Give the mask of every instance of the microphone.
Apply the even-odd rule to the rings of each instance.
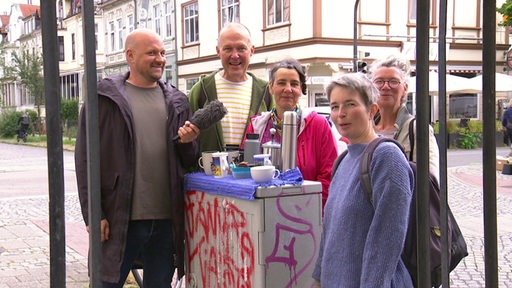
[[[194,113],[189,121],[201,130],[207,129],[217,122],[221,120],[228,112],[223,103],[216,99],[212,101],[207,105],[203,108],[199,109]],[[177,142],[179,138],[179,135],[176,135],[173,139],[173,141]]]

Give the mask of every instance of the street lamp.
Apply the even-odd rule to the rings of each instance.
[[[359,2],[359,0],[355,0],[354,8],[353,25],[353,70],[354,72],[358,71],[357,62],[358,58],[357,51],[357,13]]]

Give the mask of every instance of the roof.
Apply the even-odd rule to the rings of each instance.
[[[19,9],[21,13],[23,18],[36,14],[39,14],[40,6],[36,5],[22,4],[17,4],[19,5]]]
[[[10,16],[8,15],[0,15],[0,33],[4,33],[8,32],[6,30],[7,26],[9,23]]]

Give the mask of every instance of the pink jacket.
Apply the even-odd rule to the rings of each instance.
[[[328,191],[331,179],[331,172],[333,163],[337,156],[336,142],[332,134],[330,126],[326,118],[315,111],[307,112],[303,110],[298,134],[296,163],[305,180],[318,181],[322,183],[322,209],[325,204],[328,196]],[[247,129],[246,133],[258,133],[262,144],[270,141],[270,129],[273,125],[270,119],[270,112],[264,112],[252,117]],[[280,135],[276,135],[275,141],[280,142]],[[245,137],[241,147],[243,148],[246,140]]]

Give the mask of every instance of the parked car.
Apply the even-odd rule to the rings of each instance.
[[[347,150],[348,139],[347,139],[340,134],[336,128],[330,116],[330,106],[319,106],[315,107],[308,107],[304,109],[306,110],[310,110],[315,111],[319,114],[325,116],[328,121],[331,127],[331,130],[334,137],[336,139],[338,151],[338,155],[342,153],[346,148]]]

